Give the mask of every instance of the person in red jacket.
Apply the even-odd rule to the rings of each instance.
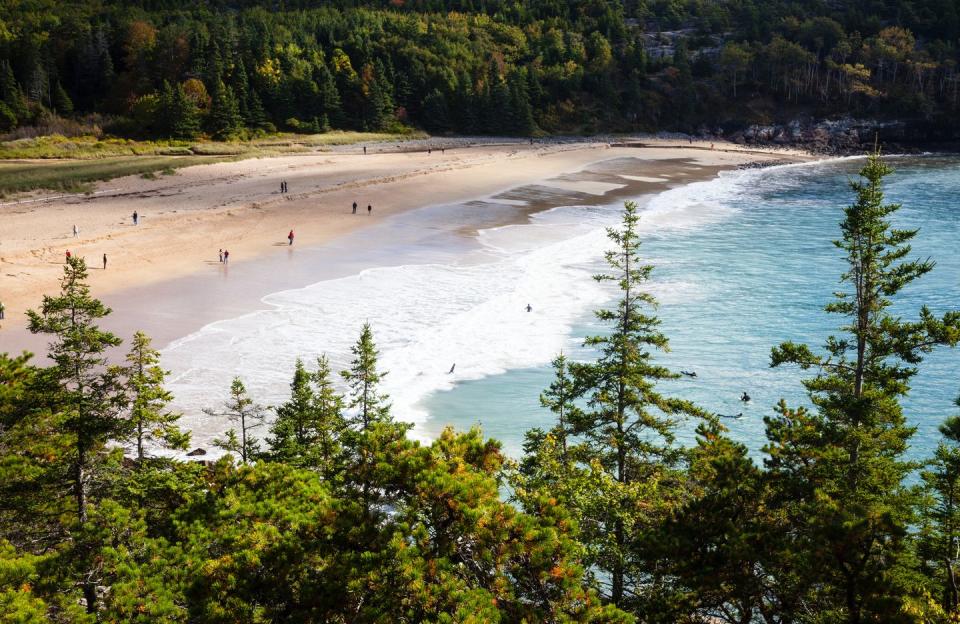
[[[289,245],[292,245],[294,240],[294,231],[291,229],[287,237],[289,242]]]

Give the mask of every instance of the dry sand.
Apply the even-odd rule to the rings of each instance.
[[[591,164],[618,158],[642,159],[648,165],[620,177],[634,191],[650,192],[714,175],[716,171],[750,162],[809,159],[802,153],[749,151],[727,144],[686,146],[667,141],[644,141],[644,147],[615,147],[599,142],[487,145],[418,152],[381,152],[373,147],[366,156],[359,147],[349,151],[303,154],[190,167],[153,181],[133,176],[100,183],[93,194],[0,204],[0,299],[6,306],[6,320],[0,323],[0,353],[17,347],[12,336],[23,332],[25,309],[38,306],[44,294],[56,293],[66,250],[86,258],[91,268],[90,282],[95,297],[113,294],[136,285],[138,289],[196,273],[221,271],[217,249],[229,249],[231,264],[280,253],[289,230],[294,229],[296,246],[316,245],[399,212],[422,206],[460,202],[551,179],[555,189],[599,196],[618,185],[577,179],[576,173]],[[280,180],[288,182],[289,193],[280,195]],[[100,269],[103,253],[109,258],[107,270]],[[684,168],[671,165],[680,158],[689,162]],[[140,225],[132,225],[132,212],[139,214]],[[350,214],[353,201],[359,204],[357,215]],[[78,239],[71,234],[74,223],[79,229]]]

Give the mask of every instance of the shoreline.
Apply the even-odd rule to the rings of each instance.
[[[104,325],[126,339],[135,329],[145,329],[160,347],[211,322],[263,308],[263,295],[356,272],[390,259],[371,256],[362,261],[340,257],[312,258],[318,249],[340,245],[368,246],[362,233],[380,226],[381,243],[389,243],[391,218],[433,206],[435,219],[456,218],[445,214],[441,207],[499,197],[508,205],[520,187],[543,195],[525,207],[498,210],[487,227],[524,221],[529,215],[566,201],[585,203],[657,192],[755,162],[814,160],[807,154],[742,149],[724,144],[714,151],[646,141],[643,147],[612,147],[604,143],[566,143],[530,146],[516,144],[451,148],[444,154],[389,152],[368,155],[324,153],[191,167],[169,180],[118,179],[103,184],[109,192],[83,199],[69,198],[40,203],[23,212],[0,206],[0,218],[16,213],[0,244],[0,292],[8,312],[0,333],[0,352],[42,351],[46,339],[29,335],[16,320],[26,308],[39,307],[42,294],[55,292],[62,264],[57,246],[91,257],[108,252],[108,271],[91,266],[91,290],[115,310]],[[591,166],[620,159],[637,160],[638,174],[660,172],[664,177],[643,174],[617,189],[593,188],[581,177]],[[76,245],[67,231],[54,238],[29,238],[29,231],[44,231],[68,222],[80,214],[89,221]],[[231,267],[218,263],[215,244],[203,250],[203,241],[214,236],[230,241]],[[361,194],[375,206],[374,215],[350,214],[348,198]],[[696,160],[699,175],[667,173],[680,157]],[[282,176],[296,192],[283,197],[271,186]],[[296,244],[291,248],[283,239],[289,222],[296,224]],[[132,208],[145,217],[137,227],[122,222]],[[320,270],[310,268],[313,260],[324,263]],[[477,230],[464,223],[466,235]]]

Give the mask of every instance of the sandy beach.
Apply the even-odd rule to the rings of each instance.
[[[56,292],[66,250],[88,259],[92,292],[113,305],[115,318],[135,313],[124,304],[123,292],[135,289],[140,303],[188,276],[218,275],[226,269],[218,260],[218,249],[229,249],[231,266],[263,262],[288,251],[287,232],[294,230],[296,248],[316,246],[417,207],[467,201],[500,193],[504,202],[510,202],[510,189],[534,185],[543,195],[538,203],[526,192],[525,209],[503,219],[518,219],[535,210],[550,207],[555,192],[582,202],[610,200],[610,191],[621,190],[624,195],[639,195],[710,177],[718,171],[751,162],[809,159],[799,152],[757,152],[725,144],[683,146],[671,141],[645,141],[643,146],[616,146],[601,142],[483,144],[420,152],[371,145],[365,156],[359,146],[335,152],[313,153],[190,167],[153,181],[134,176],[100,183],[92,194],[4,202],[0,207],[0,297],[7,309],[0,333],[0,352],[36,346],[24,333],[24,310],[39,306],[42,295]],[[190,297],[196,305],[180,306],[180,313],[161,317],[176,327],[162,332],[168,340],[198,323],[197,309],[206,310],[204,321],[223,313],[223,305],[210,307],[202,286]],[[631,165],[598,180],[577,174],[592,164],[630,158]],[[273,291],[269,269],[248,287],[234,283],[243,299]],[[226,296],[226,301],[231,312],[243,303]],[[280,194],[280,181],[287,181],[289,193]],[[103,254],[109,259],[106,270],[100,267]],[[136,210],[140,222],[134,226],[131,216]],[[296,280],[287,279],[282,285],[289,288]],[[350,207],[357,201],[357,215]],[[692,166],[676,166],[681,160]]]

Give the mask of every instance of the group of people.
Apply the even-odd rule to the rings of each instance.
[[[354,201],[352,205],[352,214],[356,214],[357,212],[358,205],[356,201]],[[367,208],[368,214],[368,215],[372,214],[372,205],[368,204]]]
[[[280,189],[281,194],[285,194],[288,193],[288,188],[286,180],[282,181],[281,180]]]
[[[221,248],[219,251],[219,262],[224,264],[228,263],[229,259],[230,252]]]

